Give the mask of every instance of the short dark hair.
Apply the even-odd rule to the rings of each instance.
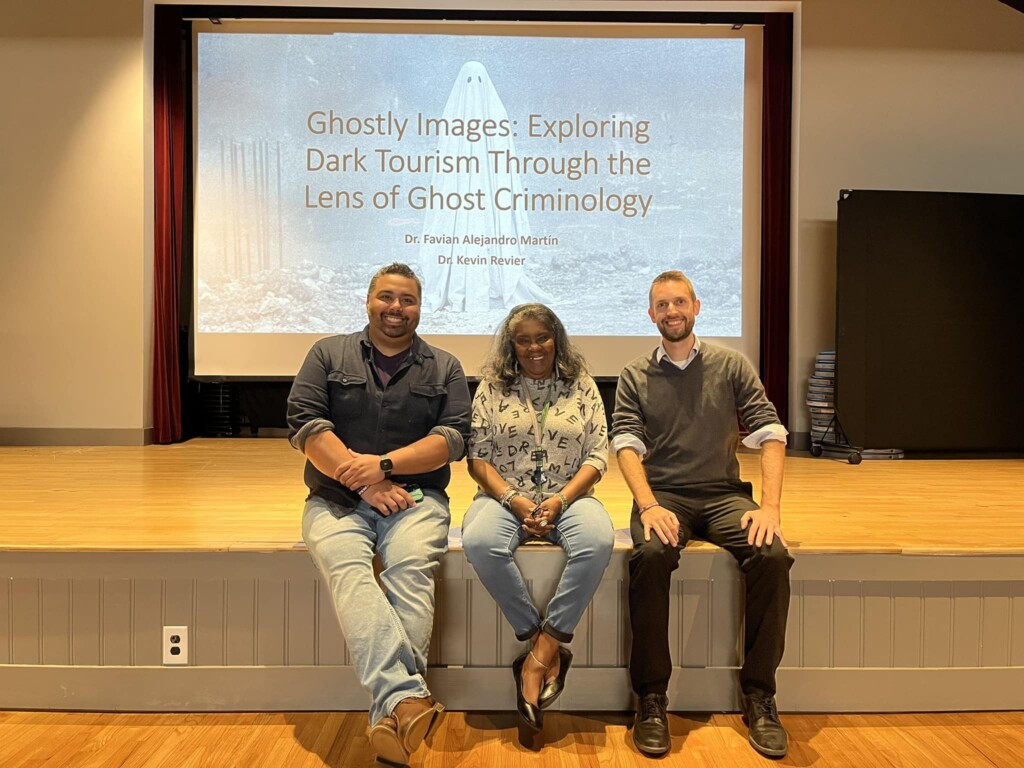
[[[405,278],[412,279],[416,284],[419,298],[422,298],[422,283],[418,275],[406,264],[397,262],[385,266],[379,269],[372,277],[369,284],[367,296],[367,301],[371,298],[379,278],[386,275],[396,275]]]
[[[682,271],[676,270],[668,270],[655,277],[649,290],[649,304],[653,296],[653,287],[661,283],[668,282],[683,282],[687,286],[691,296],[691,300],[696,301],[695,291],[692,282]]]

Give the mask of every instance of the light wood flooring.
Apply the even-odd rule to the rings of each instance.
[[[0,447],[0,550],[49,549],[98,550],[288,550],[300,544],[300,517],[305,491],[301,478],[303,458],[282,438],[198,439],[174,446],[38,448]],[[783,528],[793,552],[860,552],[970,554],[1024,553],[1024,460],[914,460],[865,462],[859,466],[810,456],[787,457],[783,504]],[[617,528],[628,527],[630,495],[614,463],[596,491],[607,507]],[[453,525],[458,525],[476,489],[462,463],[453,466],[452,499]],[[759,485],[758,454],[740,453],[742,475]]]
[[[480,714],[448,713],[428,744],[418,750],[410,764],[427,768],[565,768],[578,766],[600,768],[807,766],[818,768],[992,768],[1018,768],[1024,760],[1024,713],[857,715],[782,715],[791,737],[790,755],[780,761],[768,761],[753,752],[746,742],[746,731],[738,715],[671,715],[672,753],[657,762],[642,757],[631,744],[628,715],[573,715],[554,713],[547,717],[544,746],[534,752],[518,743],[515,715],[508,713]],[[258,766],[290,768],[336,768],[374,765],[366,736],[366,713],[166,714],[117,714],[0,712],[0,765],[9,768],[223,768]]]

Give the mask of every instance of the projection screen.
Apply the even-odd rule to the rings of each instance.
[[[760,179],[761,37],[760,27],[438,22],[234,22],[194,24],[195,269],[193,374],[198,377],[276,377],[293,375],[316,337],[362,329],[368,280],[378,266],[397,261],[411,265],[425,282],[419,334],[460,357],[468,374],[476,375],[497,324],[515,304],[537,300],[552,307],[584,350],[595,375],[615,376],[626,362],[657,344],[657,333],[646,312],[650,279],[666,269],[682,269],[692,277],[702,303],[696,333],[739,349],[757,364]]]

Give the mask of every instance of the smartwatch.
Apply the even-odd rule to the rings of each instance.
[[[382,455],[380,458],[380,468],[382,471],[385,479],[389,479],[391,476],[393,468],[393,461],[386,455]]]

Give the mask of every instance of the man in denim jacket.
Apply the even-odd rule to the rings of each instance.
[[[314,561],[328,583],[356,673],[373,700],[369,711],[371,746],[383,761],[404,765],[435,724],[443,707],[432,699],[424,678],[434,610],[434,573],[446,549],[450,514],[445,489],[450,480],[449,462],[462,458],[469,437],[470,401],[467,382],[460,363],[452,355],[428,345],[414,333],[420,317],[421,282],[407,265],[395,263],[379,270],[371,280],[366,302],[369,324],[361,332],[324,338],[313,345],[294,381],[288,403],[289,440],[306,458],[305,481],[310,490],[303,516],[303,536]],[[372,562],[375,552],[381,556],[383,592],[374,578]]]

